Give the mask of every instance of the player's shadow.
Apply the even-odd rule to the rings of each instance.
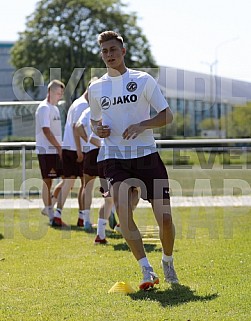
[[[69,226],[69,230],[72,231],[84,233],[89,234],[97,234],[97,227],[92,227],[92,229],[88,231],[86,231],[82,228],[84,227],[79,227],[73,224]],[[121,239],[123,238],[122,235],[115,232],[111,230],[106,230],[106,238],[117,239]]]
[[[218,293],[209,294],[204,296],[202,295],[197,295],[194,290],[193,290],[188,286],[183,285],[179,284],[173,284],[171,287],[165,290],[159,290],[156,288],[146,291],[140,291],[128,295],[134,300],[151,300],[158,301],[163,307],[167,307],[176,306],[190,302],[194,302],[199,301],[201,302],[206,301],[210,301],[215,299],[218,297]]]
[[[146,244],[144,244],[144,248],[147,253],[155,251],[156,252],[162,252],[162,250],[157,244],[151,243],[153,244],[148,243]],[[119,243],[121,244],[116,244],[113,246],[115,251],[130,251],[130,249],[126,243]]]
[[[117,233],[114,231],[110,230],[106,230],[106,235],[108,238],[115,239],[122,239],[123,237],[121,234]]]
[[[72,224],[72,226],[71,224],[69,230],[83,233],[90,234],[96,234],[97,230],[97,228],[95,227],[93,227],[89,230],[84,230],[84,228],[82,227],[77,226]]]

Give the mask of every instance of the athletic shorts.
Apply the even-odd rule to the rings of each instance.
[[[84,153],[84,174],[86,174],[90,176],[99,176],[99,172],[98,168],[97,157],[99,152],[99,148],[96,148],[86,153]]]
[[[63,172],[62,163],[58,154],[38,154],[39,168],[40,166],[41,174],[43,179],[50,178],[52,179],[57,178],[62,176]]]
[[[170,199],[169,191],[169,187],[168,176],[166,169],[158,153],[157,152],[146,156],[138,158],[130,159],[107,159],[101,162],[103,166],[104,170],[104,174],[110,185],[112,185],[117,182],[126,182],[129,186],[134,187],[140,187],[141,191],[141,198],[149,201],[153,199]]]
[[[104,174],[104,162],[102,161],[100,162],[98,162],[98,169],[100,181],[100,191],[103,197],[108,197],[112,196],[110,194],[108,182],[105,177]]]
[[[65,149],[62,150],[63,170],[63,174],[64,178],[77,177],[83,177],[84,171],[84,161],[80,162],[77,162],[77,153],[78,152]]]

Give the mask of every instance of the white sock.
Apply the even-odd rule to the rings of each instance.
[[[82,211],[83,215],[84,222],[87,223],[87,222],[91,223],[90,220],[90,209],[86,209],[88,210],[84,210]]]
[[[163,253],[162,255],[162,259],[164,262],[168,262],[168,263],[173,261],[173,256],[168,256]]]
[[[54,217],[59,218],[61,218],[61,214],[62,210],[58,208],[57,208],[55,212],[54,213]]]
[[[139,265],[142,267],[144,266],[145,267],[151,267],[151,266],[147,258],[148,257],[143,257],[142,259],[138,260]]]
[[[44,206],[44,209],[48,212],[51,207],[52,206]]]
[[[97,231],[97,236],[98,234],[100,238],[103,239],[107,236],[106,235],[105,231],[106,225],[108,221],[108,220],[100,218],[98,218]]]
[[[80,219],[84,219],[84,211],[83,210],[79,210],[79,217]]]

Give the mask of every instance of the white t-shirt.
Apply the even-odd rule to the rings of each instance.
[[[78,120],[82,113],[89,105],[87,101],[84,97],[83,94],[82,96],[75,100],[70,107],[67,114],[67,117],[64,130],[63,143],[62,148],[65,149],[75,151],[77,150],[74,137],[73,130],[73,126]],[[80,141],[81,145],[85,143],[84,142],[81,138]]]
[[[58,107],[54,105],[51,105],[45,98],[39,105],[37,109],[35,114],[36,126],[36,154],[57,154],[57,150],[48,140],[44,134],[42,128],[49,127],[51,131],[57,140],[60,145],[62,144],[62,133],[60,113]]]
[[[152,106],[158,113],[163,110],[169,107],[167,102],[160,90],[154,78],[147,73],[131,69],[127,69],[126,73],[117,77],[109,77],[107,73],[89,86],[89,102],[91,110],[91,119],[98,121],[102,119],[102,124],[110,126],[111,134],[109,137],[104,139],[104,159],[112,158],[125,159],[136,158],[148,155],[156,151],[156,144],[153,135],[153,129],[148,129],[144,131],[134,139],[124,140],[122,134],[128,126],[145,120],[150,119],[150,106]]]
[[[98,147],[94,145],[89,141],[91,137],[94,137],[99,139],[100,140],[101,140],[96,134],[92,132],[90,120],[90,107],[88,107],[88,108],[84,110],[79,119],[79,121],[83,126],[87,135],[88,139],[88,142],[85,142],[83,145],[83,152],[87,153],[88,152],[94,149],[98,148]]]

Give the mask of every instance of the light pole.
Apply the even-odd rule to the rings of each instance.
[[[202,61],[201,63],[208,65],[210,68],[210,82],[209,87],[210,91],[209,95],[210,109],[210,117],[212,117],[213,111],[213,107],[215,103],[214,88],[215,88],[216,91],[216,85],[214,86],[214,82],[213,67],[215,66],[216,62],[217,61],[213,61],[212,63]]]
[[[223,46],[239,39],[239,37],[237,36],[225,40],[219,43],[215,48],[215,58],[214,62],[215,68],[215,78],[217,77],[217,73],[218,59],[218,53],[219,49]],[[219,138],[221,138],[222,134],[221,136],[221,107],[222,109],[221,103],[221,99],[219,104],[218,102],[217,105],[217,116],[218,120],[217,125],[218,128],[217,129],[219,134]],[[217,79],[216,80],[217,82]]]
[[[218,58],[218,52],[221,47],[227,44],[237,40],[239,39],[239,36],[235,36],[237,37],[233,37],[223,41],[218,44],[215,48],[215,56],[214,56],[215,58],[213,63],[215,67],[215,73],[214,71],[215,76],[217,76],[217,72]]]
[[[215,101],[217,100],[213,99],[213,80],[215,77],[215,93],[217,96],[217,73],[218,57],[218,53],[220,48],[225,45],[234,41],[238,40],[240,38],[237,36],[225,40],[216,45],[214,53],[214,61],[210,63],[206,62],[202,62],[200,63],[207,64],[210,68],[210,100],[211,108],[212,108],[215,102],[216,102],[217,122],[217,129],[219,138],[221,138],[221,126],[220,122],[221,114],[220,108],[222,107]]]

